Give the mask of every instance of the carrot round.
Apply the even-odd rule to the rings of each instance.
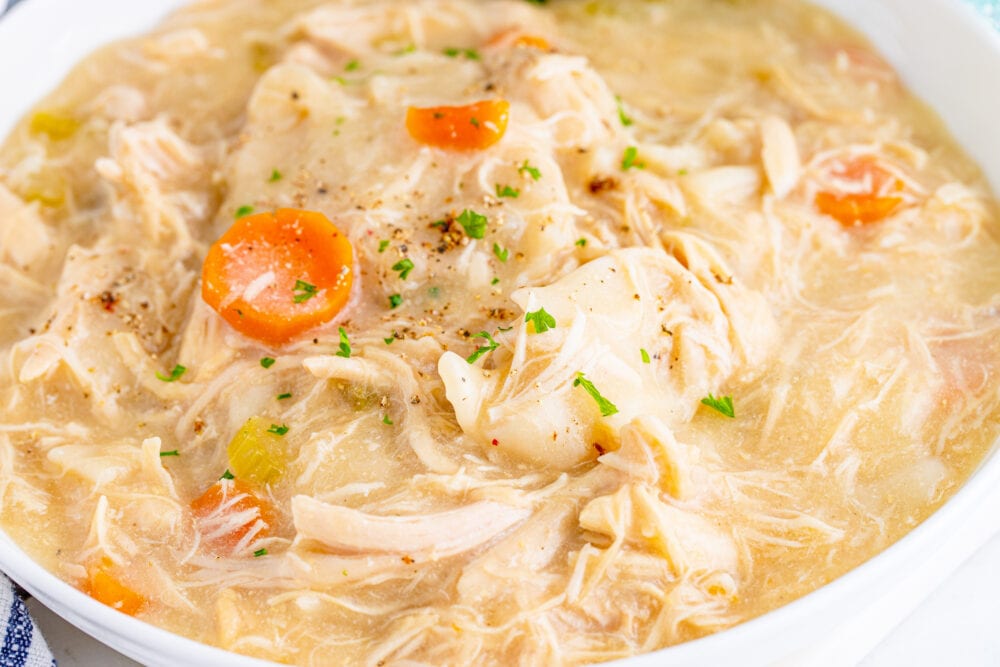
[[[503,99],[482,101],[463,106],[445,106],[425,108],[410,107],[407,113],[406,124],[409,134],[418,142],[434,147],[452,150],[478,150],[485,149],[497,143],[504,135],[508,124],[510,103]]]
[[[864,186],[862,191],[843,194],[826,191],[817,192],[814,203],[819,211],[836,219],[844,226],[854,226],[878,222],[892,214],[903,201],[902,197],[887,193],[902,190],[903,183],[882,167],[873,158],[863,157],[847,163],[834,173],[838,178],[858,182]]]
[[[251,338],[270,344],[280,344],[332,319],[343,309],[349,299],[353,277],[353,252],[350,242],[322,213],[295,209],[279,209],[273,213],[261,213],[240,218],[211,246],[203,266],[202,298],[236,330]]]
[[[98,601],[123,613],[130,615],[136,615],[146,604],[146,599],[141,595],[123,584],[109,572],[112,565],[111,560],[104,558],[101,563],[89,570],[87,584],[85,592]]]
[[[237,479],[218,481],[190,504],[192,512],[207,530],[203,537],[206,544],[213,549],[228,553],[232,552],[251,531],[257,528],[254,538],[267,537],[274,523],[275,510],[269,501],[257,495],[249,485]]]

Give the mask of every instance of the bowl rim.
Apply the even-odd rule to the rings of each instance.
[[[613,662],[632,667],[651,666],[669,659],[672,665],[711,664],[740,655],[746,665],[766,664],[812,642],[824,628],[815,620],[838,620],[863,609],[889,588],[891,582],[900,581],[900,572],[930,559],[945,537],[955,532],[955,526],[996,494],[1000,484],[999,440],[957,492],[930,516],[884,550],[825,585],[793,601],[750,620],[702,638]],[[205,664],[264,667],[275,663],[238,654],[185,637],[111,609],[70,585],[31,558],[0,528],[0,569],[55,613],[88,634],[131,657],[148,660],[155,664]],[[51,23],[52,14],[74,4],[72,0],[32,0],[15,5],[0,21],[0,58],[4,57],[6,37],[18,35]],[[953,17],[969,39],[993,54],[991,59],[1000,65],[1000,36],[969,5],[951,0],[922,0],[932,11]],[[100,36],[88,49],[65,56],[55,75],[42,78],[58,81],[93,47],[149,28],[150,20],[186,3],[182,0],[158,0],[132,4],[129,0],[103,0],[82,4],[127,7],[146,5],[143,17],[125,21],[131,26],[126,33]],[[869,0],[814,0],[817,4],[838,15],[837,7]],[[5,136],[11,128],[0,117],[0,134]],[[26,107],[37,103],[38,96],[28,96]],[[881,48],[880,40],[868,35],[875,48]],[[971,148],[966,140],[961,146],[968,152]],[[866,30],[848,19],[849,26]],[[797,631],[790,641],[789,629]]]

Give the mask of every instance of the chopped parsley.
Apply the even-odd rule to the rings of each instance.
[[[533,180],[537,181],[541,178],[541,174],[540,170],[535,167],[531,166],[528,160],[525,160],[522,165],[518,169],[518,174],[523,176],[526,172]]]
[[[266,369],[270,368],[276,361],[274,358],[269,357],[261,358],[260,363],[261,366]]]
[[[166,382],[174,382],[180,378],[187,370],[185,366],[178,364],[173,367],[168,377],[156,371],[156,377],[160,380]]]
[[[390,240],[382,240],[379,242],[378,253],[382,253],[388,248],[390,244]]]
[[[397,51],[393,54],[397,56],[402,56],[416,51],[416,45],[411,43],[407,46]]]
[[[383,416],[382,422],[387,425],[393,425],[394,423],[392,419],[390,418],[388,414],[387,414]]]
[[[575,243],[575,245],[581,247],[585,247],[587,244],[587,239],[585,238],[579,238]]]
[[[466,48],[466,49],[454,47],[449,47],[442,50],[443,54],[454,59],[460,55],[464,56],[467,60],[479,60],[480,56],[477,50],[470,48]]]
[[[477,128],[481,127],[480,126],[480,123],[478,119],[474,117],[470,117],[470,124]]]
[[[351,346],[345,330],[343,327],[339,327],[339,350],[335,355],[345,358],[351,358]]]
[[[650,364],[651,360],[650,356],[647,350],[641,347],[640,353],[643,364]]]
[[[492,281],[491,280],[491,285],[497,285],[500,281],[499,277],[494,277]]]
[[[277,169],[273,169],[268,182],[276,182],[281,180],[282,176],[281,172]]]
[[[618,413],[618,408],[610,401],[601,395],[601,394],[590,380],[586,379],[584,373],[578,372],[573,383],[573,387],[581,386],[596,401],[602,415],[606,417]]]
[[[456,219],[461,225],[470,238],[480,239],[484,238],[488,221],[487,217],[469,209],[465,209]]]
[[[253,555],[255,558],[264,556],[268,554],[268,550],[266,548],[262,548],[258,550],[253,552]]]
[[[359,60],[354,59],[356,60],[352,60],[346,64],[344,69],[349,72],[358,70],[360,66]]]
[[[493,247],[493,252],[496,257],[502,262],[507,262],[509,257],[509,249],[503,248],[498,244],[494,242]]]
[[[626,171],[633,168],[640,169],[645,169],[645,162],[637,162],[638,154],[638,149],[634,146],[629,146],[624,152],[621,165],[622,169]]]
[[[292,398],[292,394],[287,392],[278,395],[276,400],[284,400]]]
[[[437,299],[440,295],[440,286],[433,286],[428,288],[427,292],[429,297]]]
[[[620,96],[616,96],[616,100],[619,118],[622,125],[626,127],[633,125],[633,121],[627,114],[624,109],[622,100]]]
[[[282,425],[272,424],[268,430],[267,428],[267,432],[280,436],[283,436],[290,430],[288,426],[283,424]]]
[[[688,174],[688,169],[684,168],[677,170],[677,175],[680,176],[684,176]]]
[[[255,209],[250,205],[243,205],[238,208],[235,213],[234,217],[237,219],[244,217],[253,213]]]
[[[520,192],[508,185],[501,187],[500,183],[495,185],[497,198],[515,198],[519,197]]]
[[[296,293],[294,297],[294,303],[300,304],[309,300],[317,295],[317,290],[316,286],[301,280],[296,280],[293,290]]]
[[[707,398],[701,399],[701,404],[711,408],[730,418],[735,418],[734,404],[731,396],[714,397],[710,392]]]
[[[546,312],[543,307],[537,311],[526,313],[525,322],[529,322],[533,324],[536,334],[540,334],[556,327],[556,320],[552,315]]]
[[[404,258],[392,266],[392,271],[399,271],[399,278],[405,280],[414,268],[413,262],[408,258]]]
[[[396,309],[402,304],[403,300],[402,296],[399,294],[393,294],[388,297],[391,310],[392,309]]]
[[[487,339],[488,344],[477,348],[466,360],[469,364],[473,364],[482,356],[499,348],[500,344],[486,331],[483,331],[473,336]]]
[[[395,331],[392,336],[383,339],[384,343],[387,345],[391,345],[396,340],[395,333]]]
[[[220,476],[219,480],[231,480],[235,479],[234,475],[228,470],[230,469],[226,469],[224,473]]]
[[[180,456],[179,450],[171,450],[167,451],[160,452],[159,457],[173,457]]]

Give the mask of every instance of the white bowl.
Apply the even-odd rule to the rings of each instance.
[[[979,470],[948,503],[894,546],[830,584],[782,608],[718,634],[652,654],[623,661],[632,667],[669,663],[672,667],[712,667],[737,662],[744,667],[794,661],[818,647],[824,650],[826,664],[851,664],[861,657],[875,641],[1000,526],[1000,455],[995,448]],[[866,34],[901,74],[912,90],[935,108],[964,148],[981,165],[995,192],[1000,192],[1000,38],[973,11],[957,0],[817,0]],[[6,91],[0,103],[0,136],[6,135],[18,118],[67,73],[70,67],[92,49],[111,40],[143,31],[172,9],[184,3],[180,0],[27,0],[0,22],[0,87]],[[182,638],[110,609],[83,594],[32,562],[7,536],[0,531],[0,568],[47,606],[74,625],[121,652],[147,665],[232,665],[236,667],[271,664],[216,649]]]

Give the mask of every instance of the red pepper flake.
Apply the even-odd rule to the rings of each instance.
[[[499,441],[498,440],[494,438],[491,443],[493,446],[497,446],[499,445]]]
[[[598,453],[599,457],[600,456],[604,455],[608,451],[599,443],[594,442],[593,446]]]

